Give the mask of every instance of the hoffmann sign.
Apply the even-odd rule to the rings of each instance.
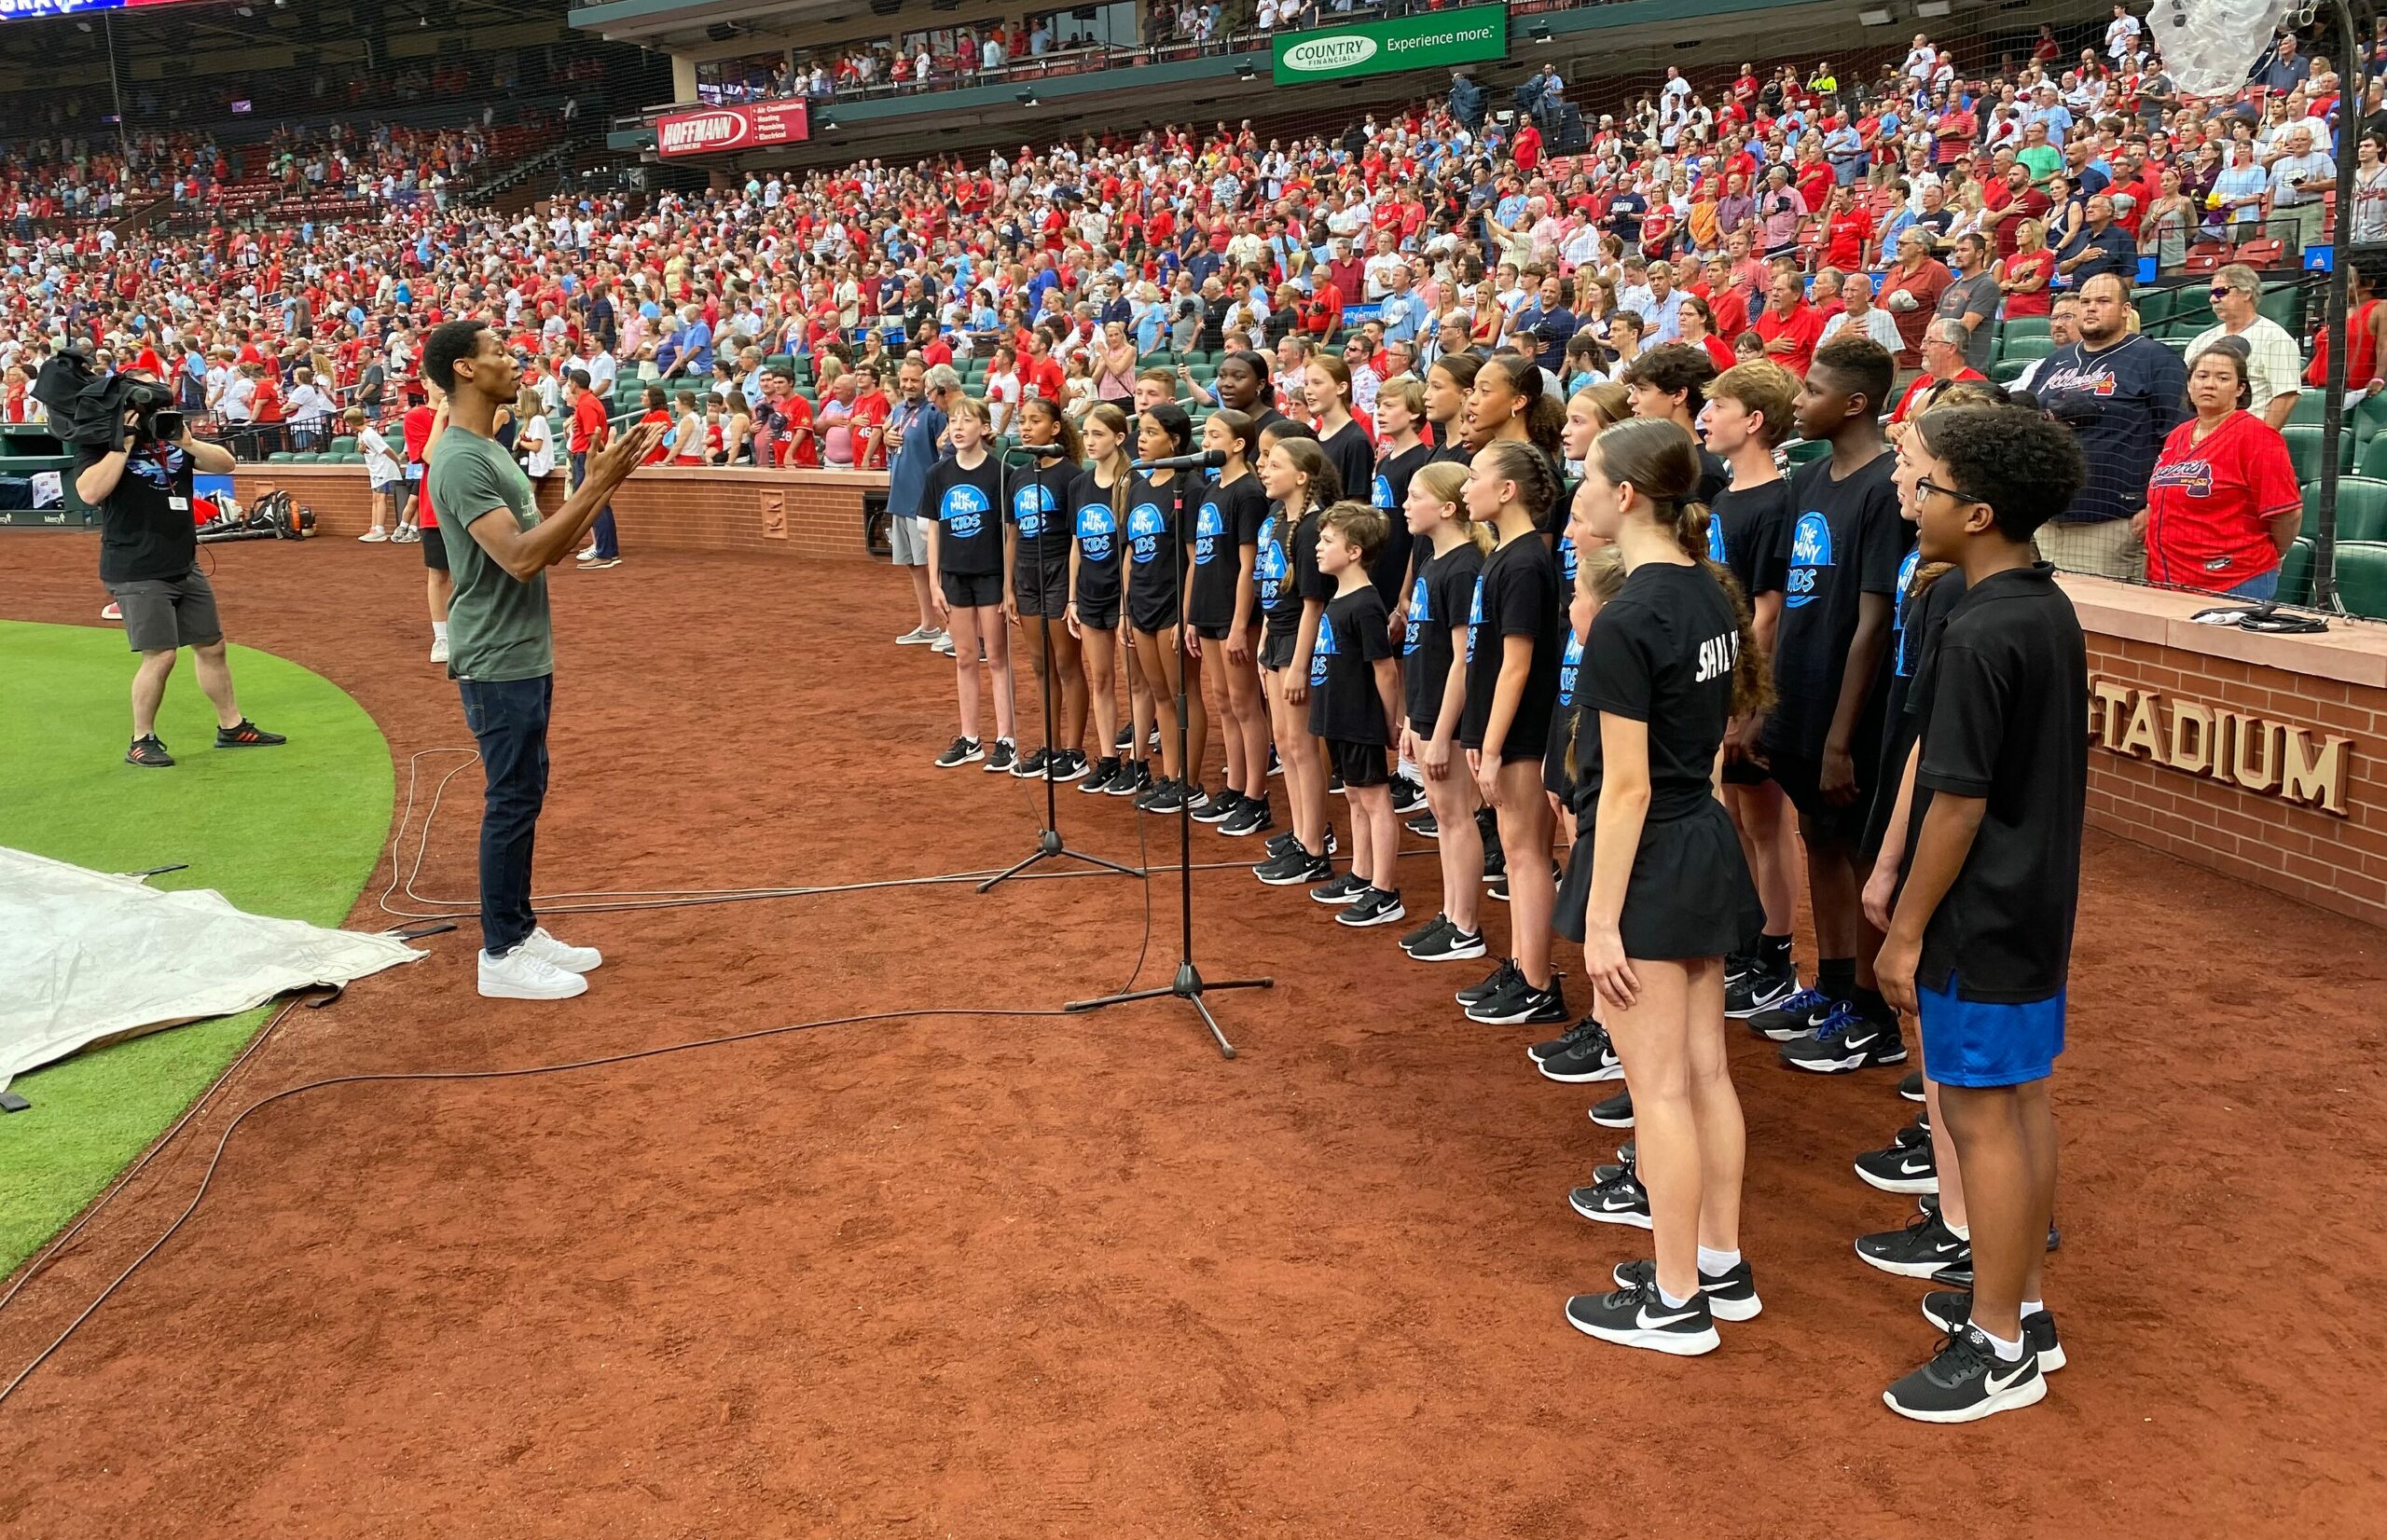
[[[720,153],[803,142],[808,138],[807,109],[801,101],[721,106],[701,111],[664,116],[655,124],[657,152],[662,158]]]

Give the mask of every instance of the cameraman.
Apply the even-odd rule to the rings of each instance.
[[[259,730],[238,710],[213,589],[197,566],[196,527],[192,511],[193,471],[223,475],[234,468],[233,455],[219,446],[195,440],[179,418],[170,423],[172,438],[161,438],[138,407],[125,412],[122,435],[114,448],[89,444],[76,447],[76,492],[103,516],[100,577],[120,608],[130,646],[142,656],[131,689],[133,736],[125,762],[140,767],[168,767],[175,763],[154,732],[156,713],[180,647],[193,649],[200,686],[215,708],[218,749],[280,745],[286,738]]]

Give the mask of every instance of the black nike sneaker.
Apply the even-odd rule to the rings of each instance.
[[[1241,793],[1229,790],[1213,796],[1206,796],[1200,804],[1194,808],[1191,815],[1194,821],[1211,825],[1222,825],[1241,807],[1243,799]]]
[[[1606,1032],[1602,1030],[1586,1038],[1573,1048],[1538,1061],[1538,1067],[1543,1078],[1563,1083],[1588,1083],[1621,1079],[1624,1074],[1620,1059]]]
[[[1058,778],[1061,753],[1040,747],[1030,750],[1011,766],[1011,772],[1016,778],[1040,779],[1043,777],[1048,761],[1054,763],[1056,777]]]
[[[1607,1181],[1572,1189],[1567,1197],[1571,1207],[1582,1217],[1595,1221],[1649,1230],[1652,1228],[1647,1194],[1634,1173],[1628,1170]]]
[[[1649,1281],[1604,1294],[1576,1296],[1566,1301],[1566,1316],[1570,1326],[1596,1339],[1620,1345],[1648,1349],[1677,1356],[1694,1356],[1710,1353],[1719,1345],[1710,1300],[1703,1287],[1683,1306],[1665,1305],[1654,1280],[1654,1267]]]
[[[1919,1117],[1897,1132],[1888,1146],[1857,1156],[1854,1166],[1860,1178],[1881,1190],[1905,1194],[1937,1193],[1938,1180],[1927,1117]]]
[[[956,768],[967,763],[982,761],[986,756],[979,739],[958,736],[947,749],[935,760],[936,768]]]
[[[1077,789],[1083,794],[1105,794],[1123,772],[1123,763],[1115,757],[1107,755],[1099,758],[1094,764],[1091,770],[1079,783]]]
[[[1785,1043],[1777,1054],[1784,1066],[1825,1074],[1846,1074],[1872,1066],[1903,1064],[1909,1054],[1897,1021],[1879,1022],[1863,1016],[1845,1002],[1839,1002],[1832,1014],[1809,1036]]]
[[[1538,1065],[1572,1051],[1594,1038],[1605,1039],[1606,1030],[1591,1014],[1587,1014],[1557,1037],[1530,1045],[1527,1051],[1529,1058]]]
[[[2050,1373],[2064,1368],[2067,1362],[2051,1312],[2043,1310],[2022,1316],[2021,1323],[2027,1346],[2035,1355],[2043,1373]],[[1923,1315],[1942,1332],[1954,1334],[1968,1325],[1973,1295],[1967,1290],[1931,1290],[1925,1295],[1921,1306]]]
[[[1635,1126],[1631,1092],[1627,1089],[1594,1105],[1589,1111],[1589,1119],[1596,1125],[1610,1129],[1630,1129]]]
[[[1774,1005],[1761,1010],[1746,1019],[1752,1031],[1771,1040],[1779,1042],[1792,1040],[1813,1032],[1832,1016],[1834,1002],[1818,989],[1805,988]]]
[[[1460,1005],[1470,1008],[1509,987],[1511,982],[1522,982],[1512,959],[1504,958],[1492,973],[1480,983],[1456,991],[1456,997]]]
[[[1894,1412],[1915,1421],[1940,1423],[1968,1423],[2036,1403],[2046,1397],[2047,1382],[2035,1354],[2025,1346],[2018,1360],[2001,1361],[1988,1337],[1968,1323],[1962,1330],[1950,1333],[1931,1361],[1894,1383],[1883,1394],[1884,1402]]]
[[[1953,1233],[1936,1211],[1921,1212],[1902,1229],[1859,1236],[1855,1244],[1857,1254],[1868,1264],[1898,1276],[1927,1279],[1953,1262],[1969,1260],[1969,1244]]]
[[[1234,837],[1246,837],[1270,829],[1274,822],[1270,805],[1264,798],[1253,798],[1247,795],[1218,826],[1222,834]]]
[[[1755,1287],[1752,1270],[1745,1259],[1722,1273],[1699,1272],[1700,1293],[1705,1298],[1716,1319],[1741,1323],[1761,1314],[1762,1304]],[[1656,1265],[1653,1259],[1645,1258],[1618,1264],[1612,1274],[1618,1287],[1627,1289],[1655,1286]]]

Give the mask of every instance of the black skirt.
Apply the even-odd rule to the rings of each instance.
[[[1722,956],[1741,949],[1762,927],[1764,914],[1731,819],[1720,804],[1710,797],[1695,811],[1682,818],[1644,825],[1619,923],[1626,956],[1649,960],[1680,960]],[[1557,895],[1552,928],[1572,942],[1582,942],[1593,873],[1594,832],[1593,819],[1583,818]]]

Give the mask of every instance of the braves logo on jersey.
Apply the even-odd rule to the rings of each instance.
[[[1196,565],[1207,565],[1217,557],[1221,537],[1224,532],[1223,516],[1215,502],[1206,500],[1197,513],[1193,559]]]
[[[951,537],[959,539],[973,538],[981,533],[991,505],[985,492],[977,487],[965,484],[948,488],[940,502],[939,519]]]
[[[1032,484],[1015,489],[1013,498],[1013,517],[1021,537],[1033,540],[1041,537],[1045,528],[1045,516],[1057,511],[1057,501],[1050,489],[1040,485]]]
[[[1093,502],[1082,506],[1077,516],[1076,533],[1084,559],[1106,562],[1114,556],[1117,529],[1116,516],[1108,502]]]
[[[2158,464],[2150,477],[2149,490],[2165,488],[2176,488],[2187,496],[2201,498],[2213,496],[2215,477],[2210,460],[2197,459]]]
[[[1816,598],[1834,563],[1832,533],[1827,517],[1816,510],[1802,514],[1795,526],[1786,591],[1786,604],[1792,609],[1803,607]]]
[[[1132,509],[1128,515],[1127,534],[1132,559],[1138,564],[1150,563],[1157,556],[1160,539],[1166,529],[1165,516],[1157,503],[1143,502]]]

